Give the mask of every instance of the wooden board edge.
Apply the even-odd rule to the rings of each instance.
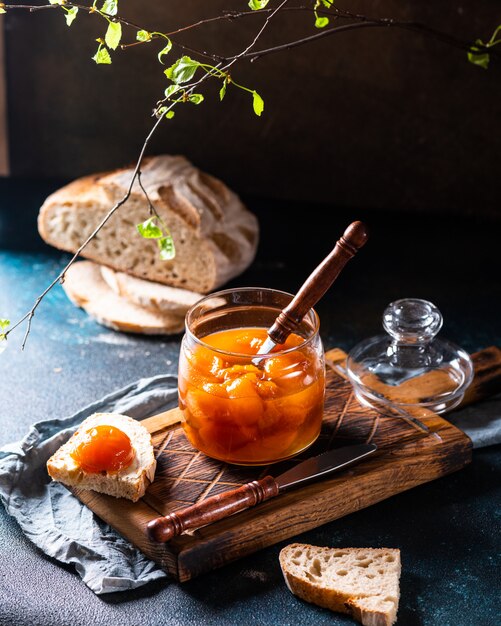
[[[177,407],[173,408],[145,419],[141,420],[141,424],[152,434],[173,426],[183,421],[183,416],[181,410]]]

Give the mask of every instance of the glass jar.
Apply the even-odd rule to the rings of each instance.
[[[285,343],[256,359],[256,354],[267,336],[267,330],[293,298],[291,294],[271,289],[249,287],[226,290],[210,294],[192,306],[186,315],[186,328],[180,350],[178,378],[179,406],[183,413],[185,433],[193,446],[210,457],[230,463],[244,465],[263,465],[287,459],[307,449],[319,436],[322,421],[325,391],[325,370],[324,351],[319,332],[319,318],[313,308],[305,315],[296,332],[290,335]]]

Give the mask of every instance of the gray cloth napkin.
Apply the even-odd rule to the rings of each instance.
[[[14,517],[27,537],[46,554],[62,562],[72,564],[87,586],[98,595],[139,587],[153,580],[166,577],[166,573],[132,546],[113,529],[97,517],[62,485],[51,480],[46,469],[46,461],[69,438],[84,419],[95,412],[116,412],[140,419],[165,411],[177,405],[177,380],[175,376],[158,376],[139,380],[84,408],[69,418],[41,421],[33,425],[23,440],[0,448],[0,497],[8,513]]]
[[[141,419],[174,407],[177,402],[177,380],[175,376],[158,376],[140,380],[105,397],[68,418],[43,421],[34,424],[23,440],[0,448],[0,497],[8,513],[15,517],[27,537],[44,552],[62,562],[72,564],[85,583],[97,594],[102,594],[139,587],[155,579],[163,578],[168,575],[102,521],[60,484],[50,480],[46,470],[46,462],[59,446],[66,442],[82,421],[94,412],[117,412]],[[501,442],[501,395],[480,404],[451,413],[446,418],[468,434],[477,448]]]
[[[473,443],[474,449],[501,443],[501,393],[479,403],[454,411],[444,416],[446,420],[455,425],[469,436]]]

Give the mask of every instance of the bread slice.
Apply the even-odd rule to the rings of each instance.
[[[144,495],[146,489],[154,479],[156,469],[156,465],[150,433],[137,421],[128,416],[115,413],[95,413],[84,420],[72,437],[53,454],[47,462],[47,470],[52,479],[62,483],[69,487],[77,487],[81,489],[89,489],[116,497],[121,497],[136,501]],[[108,425],[118,428],[130,438],[134,451],[134,457],[131,465],[118,472],[110,472],[90,473],[83,470],[70,454],[79,445],[86,431],[98,425]]]
[[[102,276],[100,266],[90,261],[77,261],[68,269],[62,286],[71,301],[77,306],[82,308],[99,323],[115,330],[131,333],[171,335],[182,332],[184,328],[184,318],[178,314],[153,312],[137,305],[118,295],[107,285]]]
[[[222,285],[245,270],[253,260],[257,249],[259,230],[257,218],[223,182],[201,171],[182,156],[161,155],[144,159],[141,181],[156,209],[170,229],[176,248],[176,257],[169,261],[161,261],[156,240],[141,238],[135,227],[149,217],[149,203],[136,180],[128,201],[120,207],[98,234],[82,251],[82,256],[119,271],[160,283],[205,294]],[[129,167],[78,179],[50,195],[42,205],[38,218],[39,233],[47,243],[59,249],[74,253],[92,232],[116,202],[123,198],[130,184],[134,168]]]
[[[287,585],[291,592],[306,601],[334,611],[350,614],[365,626],[390,626],[395,623],[400,595],[399,584],[401,569],[400,550],[385,548],[333,548],[294,543],[282,549],[279,556],[280,565]]]
[[[100,268],[103,279],[114,292],[135,304],[154,312],[171,315],[184,316],[190,307],[202,298],[202,294],[183,289],[173,287],[131,276],[122,272],[118,272],[106,266],[101,266]]]

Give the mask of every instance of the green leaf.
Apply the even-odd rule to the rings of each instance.
[[[325,6],[326,8],[330,8],[333,4],[333,0],[320,0],[321,4]]]
[[[167,44],[158,54],[158,58],[159,62],[163,64],[162,57],[168,54],[170,51],[172,47],[172,43],[170,39],[167,39]]]
[[[223,84],[219,92],[219,96],[221,101],[222,101],[226,93],[227,86],[228,82],[228,78],[226,77],[223,82]]]
[[[153,38],[150,32],[145,30],[141,30],[137,32],[136,36],[136,40],[139,41],[144,42],[149,41]]]
[[[170,234],[158,240],[158,246],[160,250],[160,258],[165,261],[172,260],[175,256],[175,249],[174,242]]]
[[[68,28],[72,24],[76,17],[79,9],[76,7],[72,7],[71,9],[67,10],[65,17]]]
[[[0,330],[4,330],[10,325],[10,321],[7,319],[0,319]],[[1,332],[3,333],[0,333],[0,342],[6,342],[7,338],[5,332]],[[6,347],[6,344],[0,344],[0,353],[4,351]]]
[[[122,26],[120,22],[110,22],[107,30],[105,36],[105,40],[106,44],[110,49],[115,50],[118,46],[120,42],[122,35]]]
[[[468,61],[475,65],[487,70],[490,62],[490,57],[489,53],[482,51],[476,46],[471,46],[470,51],[467,53]]]
[[[316,28],[320,29],[326,27],[329,23],[329,18],[324,16],[316,16],[315,23]]]
[[[198,105],[199,104],[204,101],[204,96],[201,94],[191,94],[189,97],[189,101],[194,104]]]
[[[49,4],[54,5],[61,5],[63,4],[63,0],[49,0]]]
[[[118,8],[118,0],[105,0],[101,9],[102,12],[108,14],[106,15],[114,16],[117,14]]]
[[[96,63],[97,64],[110,64],[112,63],[111,58],[107,49],[104,47],[100,45],[96,53],[92,58]]]
[[[252,92],[253,96],[253,107],[254,111],[257,116],[260,116],[264,109],[264,102],[260,95],[255,91]]]
[[[176,113],[172,110],[166,110],[169,108],[164,106],[157,110],[157,117],[160,117],[165,114],[165,118],[168,119],[172,119]]]
[[[265,8],[269,1],[270,0],[249,0],[248,6],[253,10],[259,10]]]
[[[175,84],[171,84],[173,85],[170,85],[166,88],[164,93],[166,98],[168,98],[181,89],[180,85]]]
[[[6,11],[3,6],[0,6],[0,14],[5,14],[6,12]]]
[[[155,222],[155,218],[151,217],[142,223],[137,225],[137,229],[139,233],[143,238],[152,239],[158,239],[163,237],[163,233],[161,229],[157,226]]]
[[[187,56],[183,56],[176,61],[171,67],[167,68],[164,72],[167,77],[175,83],[178,84],[189,81],[194,75],[200,64],[198,61],[194,60]]]

